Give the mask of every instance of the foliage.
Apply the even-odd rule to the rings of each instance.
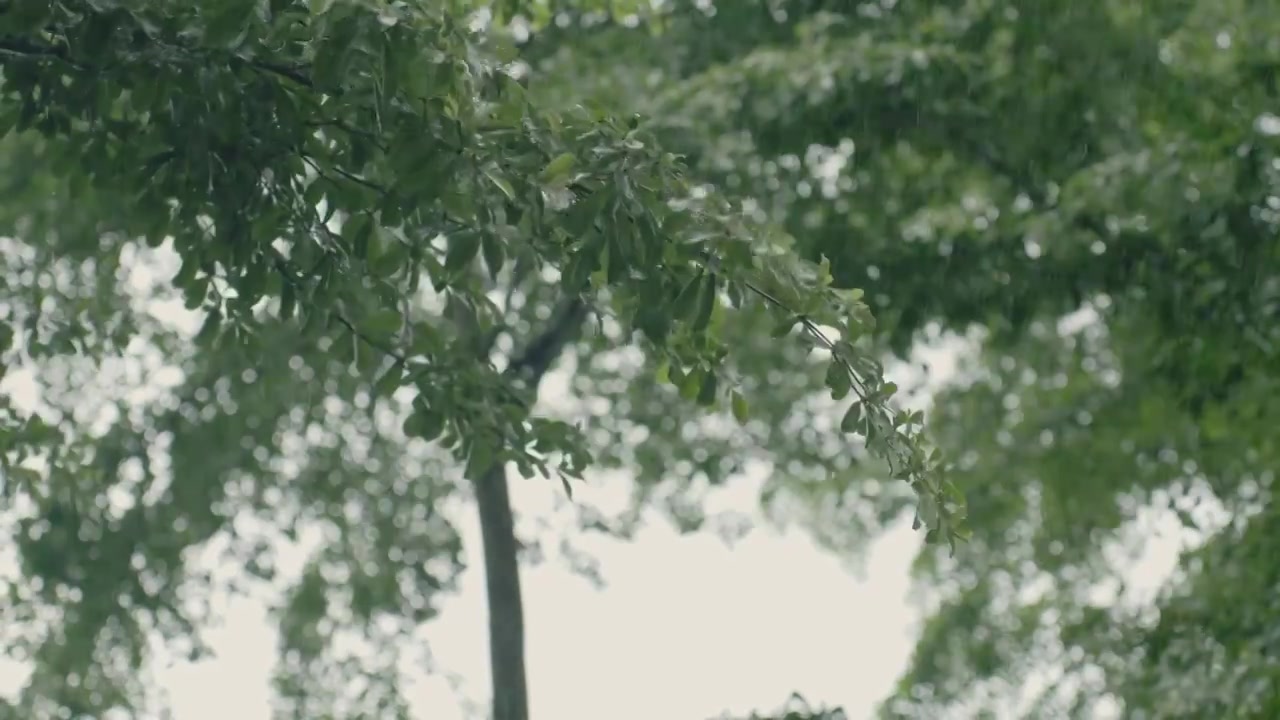
[[[840,709],[813,708],[802,696],[794,694],[780,710],[767,716],[762,716],[755,713],[744,720],[847,720],[847,715]]]
[[[643,112],[665,145],[683,151],[700,177],[754,199],[760,215],[791,230],[805,255],[830,257],[839,281],[864,287],[892,349],[902,352],[933,327],[965,333],[979,345],[959,384],[936,398],[931,429],[957,464],[955,478],[966,494],[975,537],[953,561],[926,550],[918,564],[932,616],[900,693],[884,706],[887,717],[968,717],[987,711],[1034,717],[1090,717],[1119,702],[1125,717],[1270,717],[1275,700],[1269,612],[1272,570],[1265,557],[1275,446],[1279,242],[1280,132],[1276,8],[1262,2],[1092,3],[974,1],[951,3],[716,3],[673,3],[656,37],[619,23],[586,23],[545,43],[536,91],[566,105],[586,98]],[[1145,546],[1147,516],[1166,507],[1206,543],[1188,554],[1153,608],[1116,602],[1117,553]],[[897,513],[899,501],[866,493],[847,505],[812,513],[816,531],[839,538],[829,527],[876,528],[864,519]],[[875,468],[853,472],[849,487],[867,487]],[[1219,532],[1212,507],[1231,521]]]
[[[318,528],[325,542],[292,584],[282,614],[281,692],[294,716],[405,716],[394,666],[401,636],[434,613],[434,599],[457,575],[461,548],[443,505],[495,467],[578,479],[594,456],[651,470],[675,454],[695,458],[713,482],[734,470],[726,457],[759,440],[765,457],[846,471],[863,444],[915,490],[930,537],[953,544],[961,532],[959,499],[919,433],[920,414],[896,410],[870,339],[874,323],[860,291],[834,281],[828,261],[803,262],[786,232],[686,177],[685,165],[627,113],[550,107],[506,71],[517,53],[504,34],[472,20],[473,3],[251,0],[15,0],[0,5],[1,115],[6,165],[29,169],[5,184],[4,359],[35,379],[37,398],[3,412],[3,487],[24,578],[9,585],[4,640],[38,664],[18,711],[32,716],[94,714],[145,702],[146,635],[153,629],[198,653],[205,579],[191,571],[193,553],[224,538],[252,575],[276,582],[270,542]],[[533,411],[537,381],[585,313],[596,318],[580,357],[604,358],[611,347],[643,351],[632,412],[603,427],[604,435],[652,427],[658,440],[636,447],[637,460],[568,419]],[[782,444],[762,424],[806,412],[804,401],[825,382],[843,420]],[[694,406],[723,407],[752,433],[726,442],[722,426],[684,435]],[[747,402],[783,369],[795,376],[761,420],[751,420]],[[379,651],[364,663],[337,650],[336,636],[352,631]],[[195,319],[194,334],[173,326],[178,305]],[[787,335],[802,350],[760,352]],[[702,436],[722,439],[715,455],[698,447]],[[610,388],[608,369],[592,384]]]

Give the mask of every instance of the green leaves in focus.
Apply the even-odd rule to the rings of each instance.
[[[370,687],[348,714],[395,717],[396,674],[335,663],[328,638],[353,626],[384,651],[429,616],[461,566],[458,535],[444,513],[459,470],[470,480],[509,462],[524,474],[579,478],[600,449],[590,431],[551,417],[536,402],[537,381],[569,343],[638,346],[677,388],[672,396],[635,397],[637,413],[679,396],[694,414],[727,404],[743,444],[776,418],[769,387],[747,384],[768,324],[777,323],[799,355],[814,347],[831,355],[833,396],[856,395],[871,422],[853,429],[919,496],[934,537],[955,540],[959,513],[916,425],[899,423],[867,334],[870,308],[834,285],[839,264],[809,262],[792,250],[797,241],[753,204],[693,182],[694,169],[649,130],[649,120],[605,105],[556,108],[507,72],[526,54],[496,26],[476,29],[470,3],[234,2],[151,3],[70,0],[57,3],[17,3],[0,15],[4,165],[33,171],[2,188],[6,240],[1,353],[31,359],[52,422],[6,409],[0,419],[9,491],[31,508],[14,531],[27,582],[3,620],[23,628],[24,652],[39,661],[23,713],[100,715],[138,696],[146,626],[176,638],[195,634],[177,591],[188,583],[185,556],[224,535],[253,577],[275,580],[270,554],[238,528],[242,516],[257,519],[289,539],[321,526],[327,536],[282,609],[282,668],[277,689],[298,717],[338,712],[334,677],[361,676]],[[142,353],[160,382],[146,394],[99,386],[91,399],[59,386],[98,377],[81,369]],[[155,306],[192,311],[193,327],[151,315]],[[158,271],[138,282],[127,276],[139,267]],[[853,437],[840,456],[863,452]],[[587,319],[603,332],[582,338]],[[760,423],[747,422],[750,396]]]

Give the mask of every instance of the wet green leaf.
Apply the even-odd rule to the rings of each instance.
[[[843,416],[840,424],[840,428],[843,432],[850,433],[860,433],[866,431],[863,424],[865,415],[863,405],[860,401],[856,401],[848,407]]]
[[[744,424],[749,420],[749,408],[746,400],[739,392],[735,391],[731,395],[731,407],[734,417],[739,423]]]
[[[390,309],[384,309],[372,313],[361,325],[361,329],[374,338],[381,340],[389,339],[399,333],[404,323],[403,317],[398,311]]]
[[[450,236],[448,240],[448,251],[446,255],[445,266],[446,270],[453,274],[457,274],[465,270],[475,259],[481,248],[481,238],[479,234],[473,231],[465,230]]]
[[[552,159],[541,172],[541,181],[546,184],[556,184],[561,183],[568,179],[575,166],[577,159],[573,153],[565,152]]]
[[[825,380],[826,385],[830,389],[832,398],[838,401],[847,397],[852,387],[852,377],[843,362],[838,359],[833,359],[828,365]]]

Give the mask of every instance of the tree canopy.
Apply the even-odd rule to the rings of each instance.
[[[1277,110],[1280,12],[1267,3],[1011,3],[994,1],[950,3],[748,3],[672,9],[651,44],[624,24],[601,24],[547,53],[552,77],[600,76],[555,86],[567,102],[584,92],[654,115],[660,139],[685,152],[702,175],[754,198],[800,241],[802,254],[830,257],[839,279],[865,288],[892,350],[902,352],[933,327],[964,333],[976,344],[959,382],[935,399],[930,428],[956,463],[955,478],[967,497],[974,538],[953,561],[926,550],[918,565],[932,615],[900,692],[884,706],[885,717],[966,717],[1000,711],[1026,717],[1092,717],[1121,706],[1125,717],[1269,717],[1275,713],[1271,567],[1266,558],[1274,471],[1280,246],[1277,242],[1280,122]],[[1155,601],[1127,599],[1117,553],[1140,550],[1151,539],[1148,518],[1165,509],[1185,523],[1192,547]],[[849,485],[863,508],[815,516],[820,524],[876,528],[858,518],[891,516],[896,504],[857,492],[872,475]],[[626,63],[597,61],[628,37]],[[839,172],[815,179],[814,168],[835,162]]]
[[[269,541],[237,530],[236,518],[255,514],[286,535],[321,526],[328,541],[288,596],[278,688],[296,716],[407,714],[387,664],[406,628],[429,619],[458,571],[461,547],[443,502],[472,495],[485,521],[490,596],[515,601],[494,619],[495,681],[520,658],[518,574],[502,468],[574,478],[593,466],[631,469],[634,503],[618,516],[579,504],[582,527],[626,536],[644,507],[658,505],[691,530],[706,522],[698,497],[757,458],[773,466],[761,502],[778,519],[798,517],[836,552],[853,552],[901,512],[916,512],[943,549],[926,548],[916,565],[930,619],[886,717],[968,717],[1002,711],[1022,717],[1271,717],[1277,713],[1273,474],[1280,321],[1280,10],[1263,1],[842,3],[816,0],[498,2],[14,0],[0,5],[0,154],[11,171],[0,189],[4,361],[35,377],[39,400],[0,413],[4,487],[25,580],[11,585],[4,630],[41,668],[19,704],[27,713],[100,712],[147,695],[137,672],[149,631],[191,643],[203,618],[183,597],[205,580],[185,571],[185,554],[226,533],[249,572],[272,577]],[[881,361],[941,332],[963,334],[969,345],[960,379],[934,398],[929,423],[892,405]],[[1195,541],[1156,600],[1128,600],[1117,556],[1149,543],[1149,517],[1168,508]],[[534,404],[539,378],[559,358],[574,371],[569,405]],[[352,631],[386,651],[365,668],[333,651],[334,628]],[[342,696],[361,672],[373,688],[343,711]],[[192,328],[173,327],[156,306],[187,306]]]

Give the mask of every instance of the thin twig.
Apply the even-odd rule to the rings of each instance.
[[[804,327],[806,332],[815,339],[837,359],[849,374],[858,394],[863,401],[869,400],[870,394],[865,384],[850,361],[839,352],[836,344],[807,316],[796,312],[777,297],[748,280],[742,280],[743,285],[750,291],[777,308],[793,315]]]
[[[325,119],[327,120],[309,121],[304,124],[310,127],[335,127],[348,133],[353,135],[357,135],[367,140],[384,153],[388,152],[388,148],[376,134],[353,126],[346,122],[335,119]]]
[[[371,338],[360,330],[341,311],[331,310],[331,314],[335,320],[349,331],[354,336],[366,344],[391,358],[403,369],[407,364],[409,358],[401,352],[393,348],[387,347]],[[300,292],[304,289],[295,276],[287,258],[283,256],[277,248],[271,247],[270,252],[272,253],[275,266],[286,282],[290,284],[295,290]]]
[[[249,66],[262,71],[283,77],[310,89],[315,89],[315,84],[304,72],[302,68],[287,66],[282,64],[261,60],[246,60]]]
[[[350,181],[356,183],[376,192],[386,197],[391,197],[392,194],[390,190],[378,184],[354,174],[340,167],[334,167],[334,171],[341,176]]]
[[[66,48],[58,46],[43,45],[13,38],[0,40],[0,53],[20,58],[32,59],[41,58],[57,59],[67,63],[80,70],[88,70],[88,67],[71,58]]]
[[[367,188],[385,196],[392,195],[388,189],[378,184],[363,178],[341,168],[335,167],[333,171],[343,178]],[[320,167],[317,161],[305,154],[300,154],[301,159],[311,167],[316,172],[318,176],[332,183],[337,183],[334,179],[327,174],[325,170]]]

